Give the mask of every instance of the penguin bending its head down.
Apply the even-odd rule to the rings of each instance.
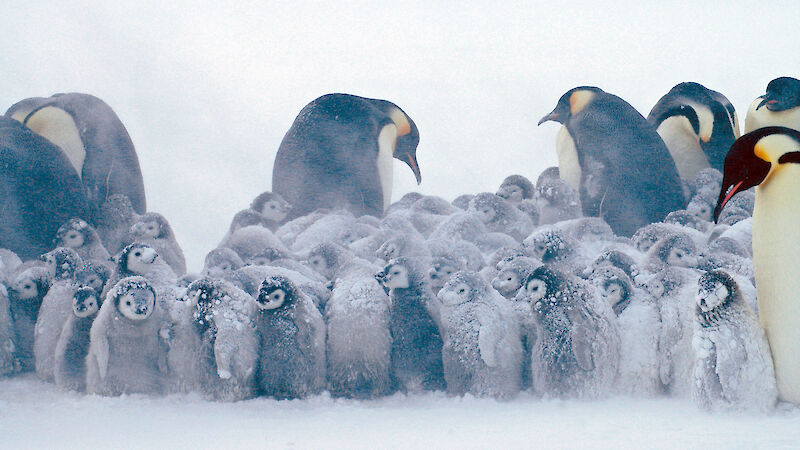
[[[564,94],[553,111],[541,119],[539,124],[552,120],[563,124],[557,142],[560,176],[579,191],[584,215],[603,217],[616,234],[629,237],[638,229],[647,224],[662,220],[669,212],[683,208],[684,195],[677,169],[664,142],[642,116],[630,105],[620,98],[595,87],[577,87]]]
[[[699,171],[706,167],[711,167],[722,171],[725,155],[732,144],[739,135],[739,125],[735,110],[730,102],[724,95],[693,82],[684,82],[675,86],[657,102],[648,116],[648,121],[657,131],[664,141],[677,167],[681,178],[691,181],[695,179]]]
[[[142,175],[134,146],[126,129],[114,111],[103,101],[91,95],[79,93],[67,93],[45,98],[26,99],[14,105],[6,112],[6,116],[15,119],[59,148],[70,164],[63,170],[73,169],[82,183],[84,196],[90,209],[90,215],[77,215],[95,223],[99,217],[103,203],[113,194],[124,194],[128,196],[137,212],[142,214],[147,210]]]
[[[745,121],[745,134],[760,128],[770,126],[780,126],[800,130],[800,80],[790,77],[780,77],[771,81],[767,86],[765,94],[755,99],[750,106]]]
[[[716,222],[724,205],[737,193],[755,186],[756,194],[752,230],[753,261],[757,290],[759,316],[771,347],[780,399],[800,405],[800,360],[796,357],[800,349],[800,310],[797,306],[797,294],[800,284],[797,274],[800,269],[800,233],[797,228],[800,221],[800,131],[782,127],[764,127],[744,135],[733,144],[726,158],[722,187],[714,214]]]
[[[416,157],[419,133],[415,124],[399,107],[388,101],[343,94],[329,94],[318,98],[304,107],[285,136],[278,150],[274,164],[272,183],[273,191],[294,206],[288,219],[304,215],[319,208],[346,208],[357,216],[366,215],[381,216],[391,201],[392,177],[392,157],[405,162],[414,172],[417,182],[421,183],[421,176]]]

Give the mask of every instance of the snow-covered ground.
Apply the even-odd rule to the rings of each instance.
[[[0,448],[372,448],[762,448],[766,449],[797,448],[800,442],[800,409],[786,406],[768,415],[738,414],[708,414],[698,410],[688,399],[640,399],[618,398],[593,402],[567,401],[542,401],[525,394],[510,402],[471,398],[449,398],[442,393],[408,396],[399,394],[375,401],[362,401],[333,399],[325,395],[301,401],[276,401],[263,398],[231,404],[208,402],[197,396],[174,395],[163,398],[152,398],[139,395],[109,398],[61,392],[55,385],[43,383],[30,374],[23,377],[0,380]]]

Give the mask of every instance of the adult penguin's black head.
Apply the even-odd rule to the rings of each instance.
[[[541,119],[538,124],[540,125],[545,122],[549,121],[553,121],[565,124],[574,115],[581,111],[600,93],[605,93],[600,88],[588,86],[580,86],[572,89],[566,92],[559,100],[553,111]]]
[[[768,84],[765,95],[761,97],[763,99],[756,108],[757,110],[764,106],[769,110],[775,112],[788,110],[800,106],[800,80],[790,77],[780,77],[773,80]]]
[[[795,130],[784,127],[764,127],[751,132],[736,140],[726,156],[724,168],[723,180],[720,193],[713,217],[716,223],[725,204],[737,193],[762,184],[783,164],[790,163],[800,163],[800,131]]]

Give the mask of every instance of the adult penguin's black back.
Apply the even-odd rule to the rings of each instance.
[[[0,116],[0,248],[8,248],[24,259],[32,259],[52,249],[54,238],[59,227],[72,217],[87,217],[89,209],[80,179],[61,149],[11,118]]]
[[[416,158],[419,135],[416,125],[399,107],[389,101],[364,98],[346,94],[328,94],[313,101],[304,107],[285,136],[277,153],[273,169],[272,191],[278,193],[293,206],[289,219],[304,215],[320,208],[346,208],[358,216],[366,214],[380,217],[391,200],[392,172],[392,157],[405,162],[413,170],[419,184],[421,178]]]
[[[663,220],[668,213],[683,207],[685,200],[677,169],[663,141],[642,115],[624,100],[595,87],[577,87],[564,94],[553,111],[542,119],[539,124],[551,120],[564,124],[567,135],[559,138],[559,145],[573,150],[559,149],[560,159],[562,154],[571,152],[578,155],[563,160],[576,160],[580,167],[559,167],[561,173],[579,173],[579,188],[583,211],[586,216],[601,216],[617,235],[632,236],[637,229],[647,224]]]
[[[143,180],[135,148],[125,127],[109,105],[97,97],[81,93],[55,94],[48,98],[29,98],[12,105],[6,113],[7,117],[14,118],[62,149],[82,181],[86,198],[90,207],[90,215],[83,218],[96,224],[102,204],[113,194],[123,194],[128,196],[136,212],[143,214],[146,210],[146,201]]]

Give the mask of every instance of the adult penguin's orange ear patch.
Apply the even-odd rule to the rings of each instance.
[[[407,117],[400,109],[395,108],[391,111],[390,116],[397,128],[397,135],[398,137],[406,135],[410,133],[411,127]]]
[[[27,127],[60,148],[76,170],[78,176],[82,178],[82,167],[87,154],[77,126],[72,116],[66,110],[53,106],[44,106],[28,115],[24,123]]]

